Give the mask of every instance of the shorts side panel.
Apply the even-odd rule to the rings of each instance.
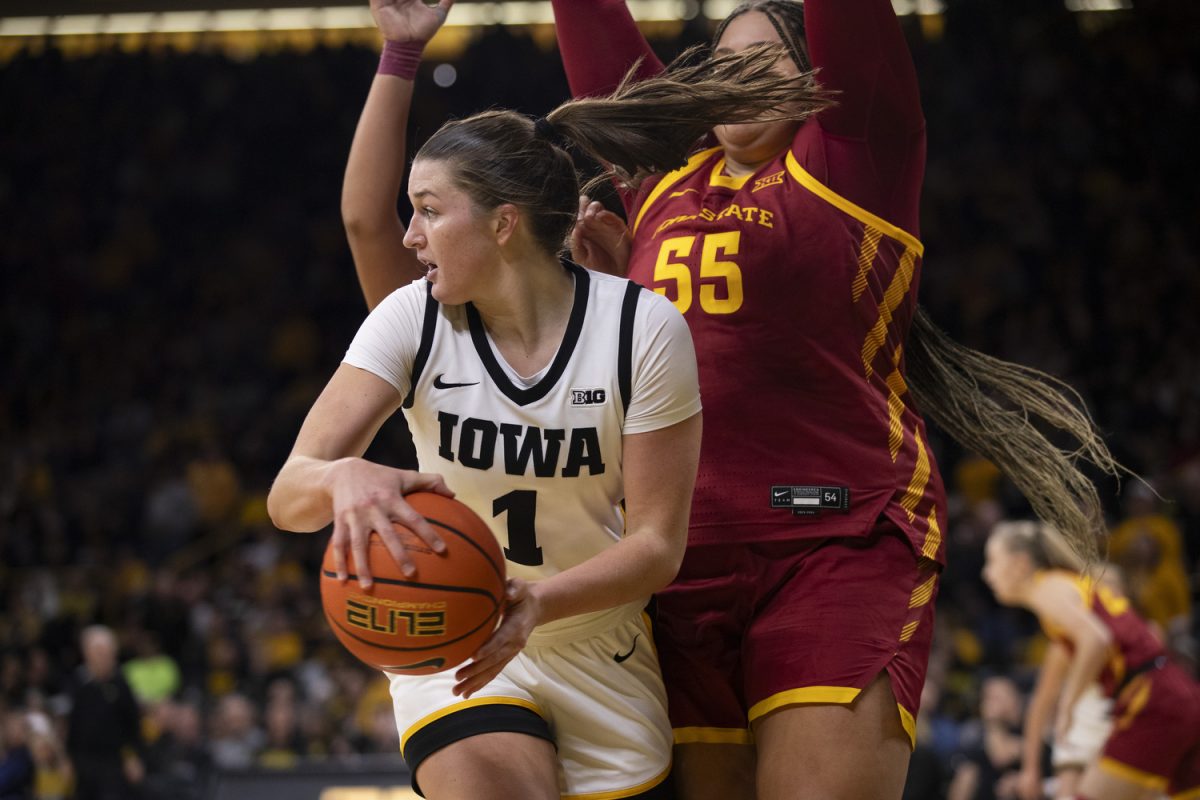
[[[587,799],[637,797],[664,782],[670,772],[672,739],[667,713],[666,694],[646,618],[638,616],[600,635],[559,645],[527,648],[521,656],[539,706],[545,710],[557,744],[561,773],[562,795]]]
[[[1144,781],[1155,779],[1155,789],[1164,789],[1175,775],[1180,774],[1191,751],[1200,746],[1200,698],[1193,680],[1176,665],[1168,663],[1165,667],[1135,676],[1117,698],[1113,713],[1113,730],[1103,749],[1102,767],[1119,774],[1118,766],[1123,766],[1128,774],[1140,775]],[[1179,792],[1193,787],[1180,786]]]
[[[750,740],[743,687],[741,649],[744,632],[754,611],[755,575],[750,571],[745,544],[689,546],[675,581],[656,595],[655,638],[668,692],[670,717],[678,743],[745,743]]]
[[[902,724],[912,738],[932,640],[934,609],[941,569],[936,562],[916,556],[907,537],[891,521],[882,518],[869,538],[828,540],[812,552],[801,552],[795,557],[765,552],[761,555],[772,566],[767,583],[776,587],[755,618],[744,643],[746,696],[751,721],[786,705],[805,703],[850,703],[886,667]]]
[[[1083,767],[1096,760],[1112,730],[1112,700],[1105,695],[1098,684],[1092,684],[1081,696],[1073,709],[1071,725],[1065,737],[1053,745],[1051,763],[1055,770],[1070,767]]]

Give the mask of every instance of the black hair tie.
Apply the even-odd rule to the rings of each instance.
[[[552,145],[563,149],[567,148],[568,142],[554,125],[546,117],[540,117],[534,120],[534,136]]]

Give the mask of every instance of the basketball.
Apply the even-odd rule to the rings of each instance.
[[[408,495],[404,499],[432,525],[446,544],[446,552],[439,555],[399,522],[393,524],[417,570],[411,578],[405,576],[378,535],[370,536],[368,554],[373,585],[365,591],[358,582],[352,554],[347,553],[348,581],[339,582],[331,548],[327,546],[319,580],[325,616],[340,642],[356,657],[372,667],[392,673],[413,675],[434,673],[457,666],[471,656],[488,638],[500,617],[505,589],[505,563],[498,543],[485,522],[462,502],[433,493],[421,492]]]

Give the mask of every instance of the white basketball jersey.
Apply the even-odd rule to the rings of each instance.
[[[424,279],[397,291],[369,316],[344,359],[387,380],[400,391],[422,471],[442,474],[456,496],[489,523],[507,558],[508,575],[528,579],[545,578],[585,561],[620,539],[624,531],[622,435],[660,429],[693,416],[700,409],[694,352],[685,322],[668,301],[626,280],[591,272],[565,261],[575,280],[574,304],[560,348],[550,364],[535,376],[523,380],[498,355],[473,305],[443,306],[434,300]],[[529,643],[557,641],[593,634],[638,613],[644,601],[619,608],[557,621],[538,628]]]

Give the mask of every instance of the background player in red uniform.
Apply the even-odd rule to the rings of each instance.
[[[1115,701],[1113,731],[1106,740],[1099,760],[1086,768],[1076,797],[1092,800],[1136,800],[1147,791],[1166,792],[1173,798],[1200,798],[1200,685],[1166,657],[1164,646],[1132,609],[1128,600],[1070,567],[1078,562],[1055,530],[1037,522],[998,524],[988,541],[983,577],[1002,604],[1027,608],[1037,615],[1047,636],[1068,651],[1070,660],[1056,714],[1055,736],[1063,737],[1070,728],[1075,705],[1089,685],[1096,680]]]
[[[677,776],[686,797],[758,796],[898,797],[902,788],[927,661],[938,575],[944,560],[944,494],[916,401],[960,441],[994,460],[1030,497],[1038,513],[1059,523],[1086,551],[1098,505],[1094,488],[1022,416],[984,399],[975,378],[1076,435],[1098,462],[1112,466],[1088,421],[1038,376],[953,345],[920,315],[915,304],[923,248],[918,239],[918,202],[924,168],[925,129],[913,63],[888,0],[755,0],[738,7],[715,32],[717,54],[768,41],[786,45],[785,71],[817,69],[821,84],[838,92],[836,104],[801,125],[783,122],[717,126],[709,142],[681,168],[624,194],[630,235],[594,205],[582,204],[577,252],[632,278],[671,298],[686,316],[696,341],[707,420],[686,558],[677,581],[659,596],[659,641],[677,740]],[[604,93],[634,64],[643,78],[661,69],[621,0],[554,0],[559,43],[574,94]]]

